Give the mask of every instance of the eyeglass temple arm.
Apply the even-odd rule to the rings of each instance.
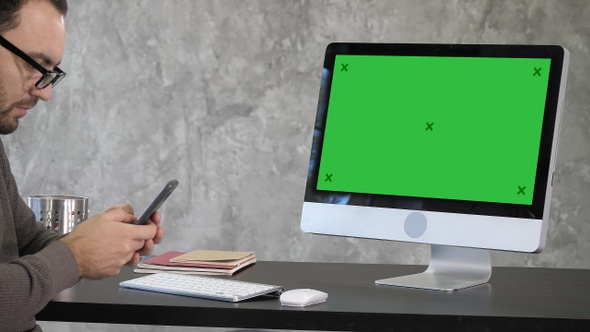
[[[48,72],[48,70],[47,69],[40,65],[26,54],[19,49],[4,38],[4,37],[0,36],[0,44],[10,51],[12,52],[24,60],[29,64],[44,74]]]

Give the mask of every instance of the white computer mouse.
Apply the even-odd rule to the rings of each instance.
[[[328,294],[324,292],[318,290],[310,289],[294,289],[286,291],[281,294],[280,299],[281,305],[288,306],[293,306],[302,307],[322,303],[326,301]]]

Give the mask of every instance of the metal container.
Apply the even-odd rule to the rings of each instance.
[[[75,226],[88,218],[89,211],[88,206],[88,198],[83,196],[63,195],[32,195],[28,197],[28,204],[35,214],[36,220],[44,224],[46,228],[63,234],[71,232]]]

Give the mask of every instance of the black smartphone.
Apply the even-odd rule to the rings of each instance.
[[[140,216],[136,221],[135,224],[139,225],[143,225],[149,220],[153,213],[159,209],[164,202],[174,190],[178,184],[178,180],[170,180],[161,191]]]

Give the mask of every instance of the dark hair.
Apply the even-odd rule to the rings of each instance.
[[[24,4],[30,1],[40,1],[38,0],[0,0],[0,34],[17,27],[20,23],[20,19],[18,14]],[[49,1],[62,15],[66,16],[68,9],[67,0],[40,0],[43,1]]]

